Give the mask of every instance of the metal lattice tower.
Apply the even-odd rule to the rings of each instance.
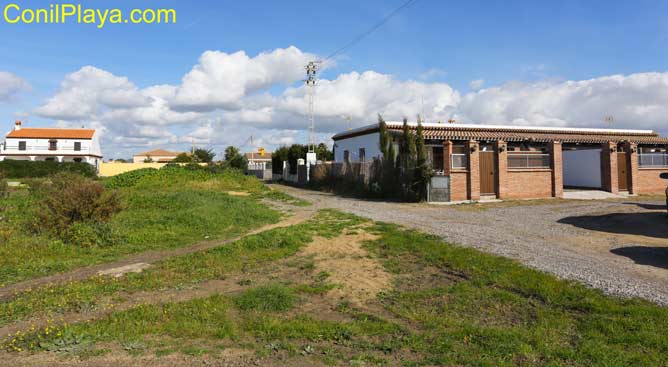
[[[306,67],[306,78],[305,82],[308,89],[308,96],[309,118],[309,143],[308,148],[310,153],[313,153],[315,150],[315,121],[314,117],[315,103],[315,88],[317,84],[317,75],[318,66],[317,62],[311,61]]]

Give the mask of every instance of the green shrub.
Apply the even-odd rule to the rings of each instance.
[[[154,175],[159,171],[154,168],[143,168],[137,170],[126,172],[112,177],[107,179],[105,183],[106,187],[114,189],[119,188],[130,187],[135,186],[138,181],[145,177]]]
[[[255,288],[246,291],[235,299],[235,304],[243,311],[251,310],[276,312],[285,311],[292,309],[297,298],[291,289],[282,285],[270,285]]]
[[[126,240],[119,232],[115,230],[109,225],[105,223],[97,223],[77,222],[72,224],[63,232],[62,237],[63,242],[80,247],[92,247],[94,246],[101,247],[117,245],[126,242]]]
[[[9,178],[25,178],[46,177],[61,172],[66,172],[77,173],[86,177],[96,177],[96,172],[95,167],[86,163],[67,162],[37,161],[28,161],[7,160],[0,162],[0,173]]]
[[[120,198],[115,191],[106,190],[102,184],[79,175],[70,173],[59,173],[51,178],[50,184],[42,186],[40,194],[41,199],[36,217],[38,221],[37,227],[54,233],[60,236],[73,224],[79,222],[104,223],[121,210]]]

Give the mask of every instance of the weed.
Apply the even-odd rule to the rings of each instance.
[[[289,310],[293,308],[297,298],[291,289],[283,285],[276,284],[250,289],[235,298],[236,305],[242,310],[246,311],[250,310],[276,312],[280,312]]]

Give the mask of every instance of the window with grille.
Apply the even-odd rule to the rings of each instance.
[[[551,168],[550,159],[550,155],[545,153],[509,152],[508,155],[508,168],[513,169],[545,168]]]

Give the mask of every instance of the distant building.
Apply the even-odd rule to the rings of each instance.
[[[257,152],[245,153],[245,156],[248,161],[248,166],[249,170],[265,170],[271,168],[272,157],[272,153],[268,153],[263,151]]]
[[[16,121],[14,129],[7,134],[5,140],[0,146],[0,161],[9,160],[47,161],[68,162],[79,162],[91,164],[98,168],[103,159],[98,136],[95,129],[44,128],[23,128],[21,121]]]
[[[133,163],[143,163],[147,161],[158,163],[168,163],[173,161],[178,155],[182,154],[182,152],[175,152],[169,151],[162,149],[157,149],[149,151],[140,153],[133,156]]]

